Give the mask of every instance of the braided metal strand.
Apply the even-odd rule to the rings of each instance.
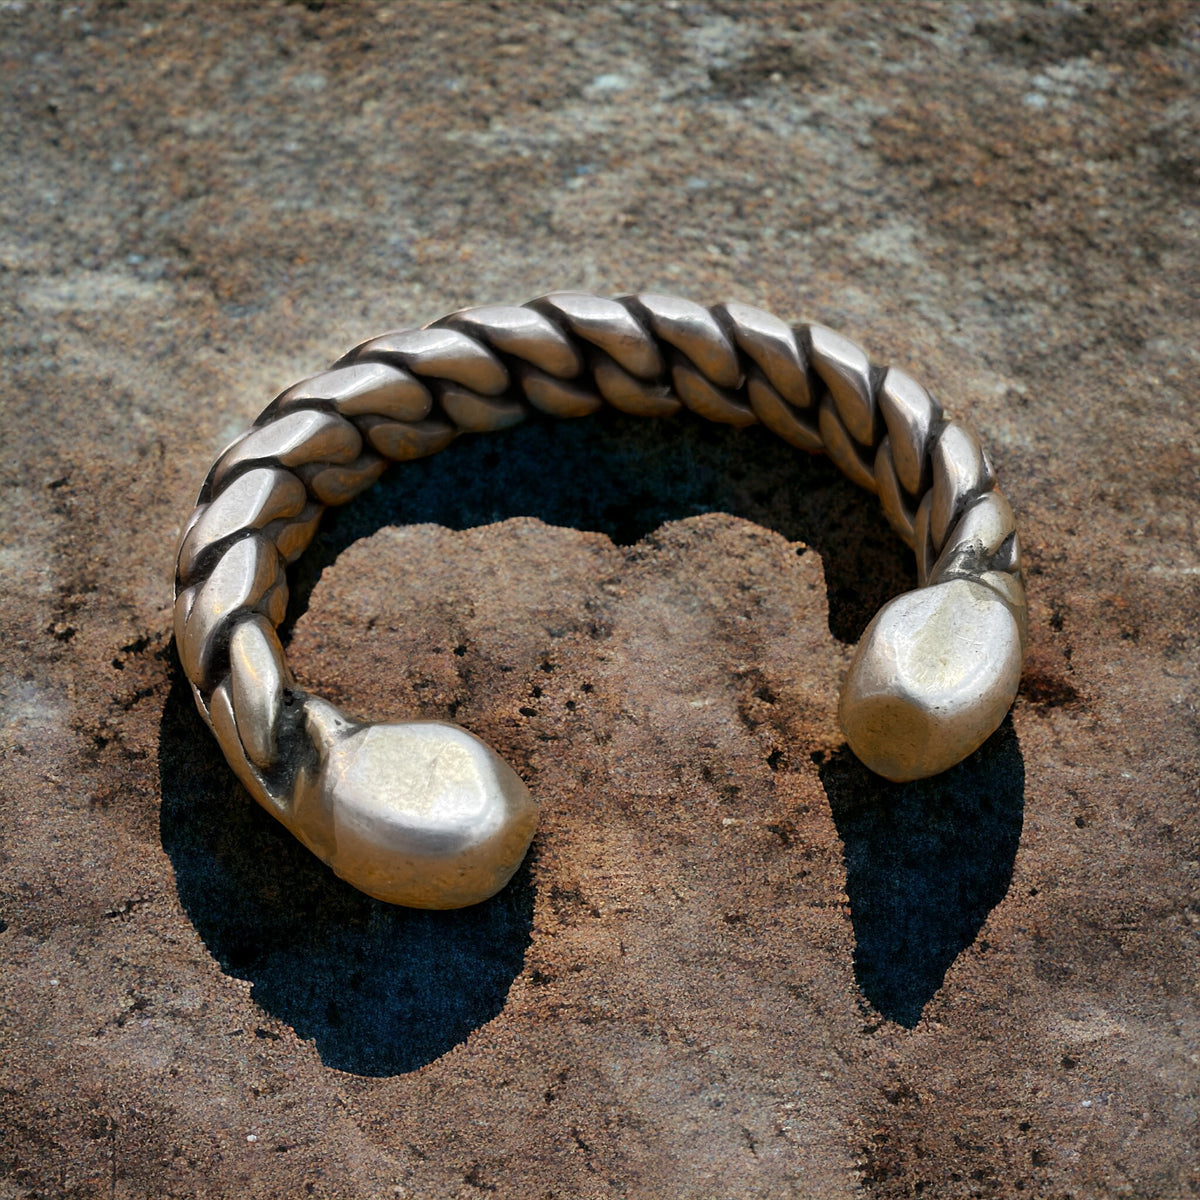
[[[306,778],[319,770],[318,756],[302,716],[308,699],[295,689],[276,631],[288,603],[287,567],[308,547],[325,506],[345,503],[374,483],[388,465],[441,451],[460,435],[507,428],[536,411],[562,418],[588,415],[606,405],[641,416],[669,416],[685,407],[705,419],[740,427],[760,423],[802,451],[826,453],[851,481],[877,494],[890,525],[915,552],[921,588],[959,578],[983,584],[1004,601],[1025,641],[1025,608],[1018,537],[1013,518],[978,440],[902,370],[873,366],[858,344],[820,325],[789,325],[767,312],[736,302],[707,308],[681,298],[645,293],[613,299],[566,291],[517,306],[484,306],[453,313],[421,329],[384,334],[356,346],[329,369],[283,391],[212,466],[181,539],[177,561],[175,627],[178,653],[200,709],[239,778],[259,801],[286,819]]]

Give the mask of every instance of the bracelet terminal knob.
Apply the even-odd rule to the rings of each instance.
[[[451,909],[477,904],[495,894],[508,882],[526,854],[537,824],[537,807],[523,781],[483,741],[456,725],[430,721],[370,725],[352,721],[330,703],[309,695],[304,702],[304,724],[318,760],[297,779],[294,804],[281,817],[291,830],[341,877],[360,890],[382,901],[418,908]]]
[[[843,685],[839,703],[839,721],[854,753],[872,770],[896,783],[928,777],[949,769],[979,747],[999,726],[1018,692],[1022,658],[1022,635],[1009,604],[992,588],[973,579],[955,578],[895,597],[881,609],[864,632]]]

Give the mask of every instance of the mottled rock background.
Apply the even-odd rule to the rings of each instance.
[[[0,1196],[59,1197],[1175,1197],[1200,1192],[1200,788],[1197,137],[1200,20],[1195,4],[262,4],[38,3],[0,2],[0,337],[0,757]],[[367,336],[476,302],[521,300],[560,287],[741,299],[840,328],[916,374],[981,431],[1022,523],[1032,605],[1029,669],[1010,722],[971,760],[937,783],[896,789],[873,780],[847,756],[832,718],[839,672],[874,607],[912,582],[912,568],[869,504],[819,460],[800,459],[759,432],[617,420],[528,425],[413,466],[331,523],[300,579],[292,661],[306,684],[369,716],[450,715],[494,742],[528,779],[545,813],[530,864],[495,902],[459,915],[392,911],[348,891],[248,804],[189,707],[169,636],[173,544],[208,463],[271,395]]]

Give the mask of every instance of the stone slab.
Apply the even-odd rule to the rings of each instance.
[[[1200,1191],[1198,687],[1197,16],[1194,4],[675,4],[38,4],[0,4],[4,184],[0,195],[0,1069],[0,1194],[16,1197],[1010,1197],[1186,1196]],[[397,475],[330,522],[299,574],[292,658],[304,681],[365,716],[452,716],[492,741],[534,785],[544,816],[530,864],[496,902],[458,915],[390,911],[343,887],[246,800],[192,711],[170,644],[172,549],[204,471],[270,396],[366,337],[474,303],[522,300],[564,286],[742,300],[842,330],[922,380],[981,432],[1022,525],[1031,603],[1031,653],[1013,717],[971,761],[933,785],[884,787],[848,758],[832,718],[838,678],[870,614],[914,576],[874,509],[823,461],[797,457],[762,433],[605,417],[470,440]]]

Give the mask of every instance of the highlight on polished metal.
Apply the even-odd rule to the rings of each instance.
[[[709,307],[649,292],[615,299],[563,291],[517,306],[480,306],[362,343],[328,369],[283,391],[211,468],[179,543],[174,637],[198,707],[238,777],[253,796],[342,878],[375,898],[418,908],[457,908],[483,901],[504,886],[522,861],[535,831],[537,806],[517,774],[472,733],[451,724],[427,721],[364,725],[295,686],[276,632],[288,604],[286,569],[311,542],[325,506],[344,504],[373,484],[390,462],[420,458],[443,449],[461,434],[504,429],[537,412],[563,418],[589,415],[606,405],[637,416],[667,417],[685,408],[708,420],[740,427],[759,423],[803,451],[826,454],[851,481],[876,494],[892,528],[916,553],[919,588],[885,604],[861,639],[840,694],[839,720],[852,749],[868,767],[894,782],[939,774],[972,753],[999,726],[1016,695],[1026,635],[1026,607],[1015,521],[978,439],[902,370],[873,366],[858,344],[820,325],[793,325],[740,302]]]

